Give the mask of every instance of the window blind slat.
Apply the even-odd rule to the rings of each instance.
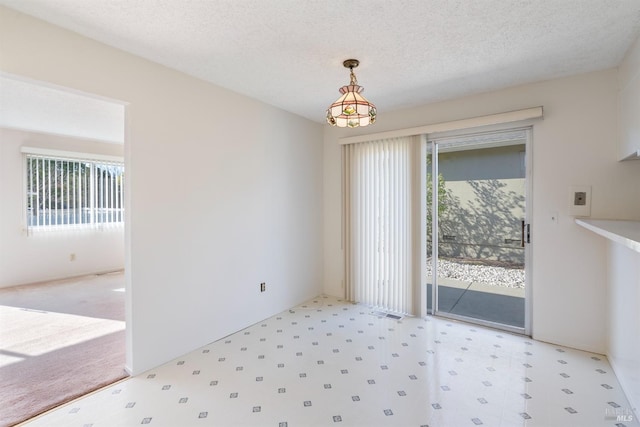
[[[98,167],[92,161],[73,160],[66,158],[59,159],[27,154],[25,163],[26,173],[26,196],[27,226],[28,230],[56,228],[71,226],[91,226],[106,224],[121,224],[124,218],[123,211],[124,207],[123,184],[124,167],[122,163],[101,162]]]
[[[115,181],[112,173],[110,172],[109,176],[110,188],[110,201],[109,199],[110,213],[109,222],[111,223],[115,222],[115,216],[114,218],[115,213],[114,209],[116,204],[115,201]]]
[[[345,176],[345,215],[346,219],[345,240],[347,297],[351,300],[394,312],[406,313],[411,310],[411,290],[412,255],[411,202],[412,181],[411,142],[409,138],[397,138],[378,142],[352,144],[343,147]]]

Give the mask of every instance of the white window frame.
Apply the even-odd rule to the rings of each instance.
[[[69,230],[103,229],[107,227],[121,227],[124,223],[124,161],[122,157],[27,147],[22,147],[24,171],[23,188],[23,222],[27,235],[42,231]],[[67,207],[58,209],[57,203],[53,208],[51,202],[52,194],[48,194],[49,205],[42,221],[39,212],[36,216],[36,224],[29,213],[30,199],[34,194],[28,194],[33,185],[39,186],[38,181],[34,181],[35,177],[29,176],[29,162],[47,162],[49,168],[52,162],[83,163],[89,168],[89,179],[83,188],[79,180],[68,186],[66,192],[62,189],[60,194],[55,196],[56,201],[60,198]],[[116,172],[109,173],[104,166],[112,166],[116,168],[122,168],[122,173]],[[82,193],[86,197],[82,201]]]

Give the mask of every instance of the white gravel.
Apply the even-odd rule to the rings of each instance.
[[[512,288],[525,288],[525,283],[524,268],[510,268],[498,266],[475,264],[467,262],[461,262],[452,260],[440,259],[438,266],[438,276],[440,277],[472,282],[480,282],[491,285]],[[431,276],[432,266],[431,259],[427,264],[427,275]]]

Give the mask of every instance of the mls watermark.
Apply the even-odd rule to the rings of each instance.
[[[615,408],[605,408],[605,420],[621,422],[632,422],[634,419],[634,414],[632,410],[628,408],[619,407]]]

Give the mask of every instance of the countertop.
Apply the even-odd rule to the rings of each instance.
[[[624,220],[585,219],[576,218],[575,222],[579,225],[589,230],[640,253],[640,221]]]

